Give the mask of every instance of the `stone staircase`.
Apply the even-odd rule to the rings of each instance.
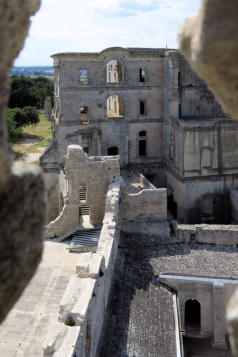
[[[68,248],[70,252],[84,252],[91,251],[95,252],[97,247],[99,238],[101,231],[101,229],[90,229],[92,230],[79,231],[75,232],[72,236],[72,239],[69,248]]]

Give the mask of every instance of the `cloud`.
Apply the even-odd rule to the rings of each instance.
[[[201,0],[104,0],[66,0],[42,0],[42,5],[40,10],[32,19],[32,24],[29,36],[25,44],[24,48],[16,62],[17,65],[44,65],[53,64],[50,58],[50,54],[62,52],[83,52],[87,51],[94,52],[103,50],[104,48],[116,46],[127,47],[165,47],[167,31],[168,45],[171,48],[177,48],[177,43],[176,38],[179,24],[183,22],[185,18],[195,13]]]
[[[107,16],[109,15],[115,17],[123,17],[134,16],[141,12],[151,11],[157,8],[158,6],[158,1],[156,0],[143,0],[145,1],[139,0],[106,0],[98,1],[92,0],[94,1],[89,2],[90,6],[99,14],[103,16]]]

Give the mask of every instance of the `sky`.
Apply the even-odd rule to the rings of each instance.
[[[66,52],[97,52],[109,47],[147,47],[162,48],[166,46],[166,37],[168,48],[177,48],[178,46],[176,38],[179,26],[186,18],[191,16],[196,13],[200,5],[200,0],[41,0],[41,7],[35,16],[32,17],[32,22],[29,33],[23,49],[13,65],[17,66],[52,65],[52,60],[50,56],[55,53]]]

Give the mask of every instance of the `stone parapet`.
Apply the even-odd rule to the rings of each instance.
[[[109,186],[106,198],[105,214],[102,228],[96,253],[87,253],[79,255],[79,260],[76,267],[76,275],[71,278],[60,305],[59,316],[59,324],[53,327],[54,333],[50,332],[43,347],[43,353],[44,357],[74,357],[96,356],[100,336],[109,297],[112,279],[117,253],[119,237],[119,207],[121,180],[119,178]],[[70,323],[73,327],[65,326]]]

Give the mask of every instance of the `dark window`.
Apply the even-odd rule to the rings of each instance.
[[[146,154],[146,140],[139,140],[139,156],[145,156]]]
[[[179,104],[179,118],[182,117],[182,111],[181,104]]]
[[[185,329],[188,331],[200,331],[201,325],[201,308],[200,304],[197,300],[193,299],[189,299],[191,300],[187,300],[185,304]]]
[[[84,147],[83,150],[84,152],[88,154],[89,151],[88,147]]]
[[[139,136],[146,136],[146,131],[140,131],[139,134]]]
[[[178,86],[180,89],[181,83],[181,72],[178,72]]]
[[[143,115],[145,114],[145,102],[144,101],[140,101],[140,114]]]
[[[114,156],[119,154],[119,150],[118,147],[112,147],[108,148],[107,152],[108,156]]]
[[[145,82],[145,69],[146,68],[142,67],[140,68],[139,69],[139,81],[141,82]]]

